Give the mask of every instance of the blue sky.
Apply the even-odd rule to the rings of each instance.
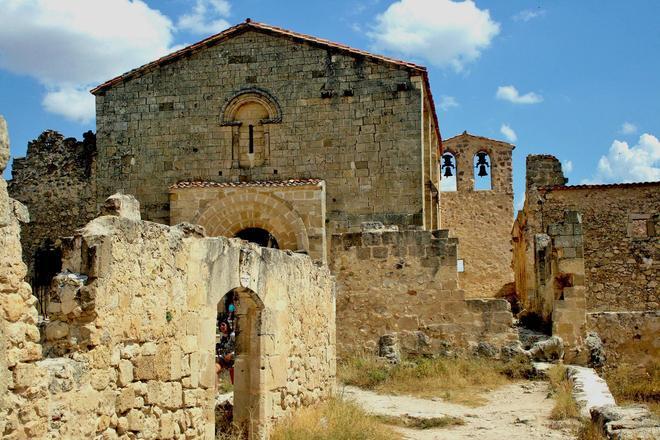
[[[192,43],[248,18],[427,65],[443,137],[447,138],[464,131],[510,141],[518,146],[514,152],[514,186],[519,204],[524,190],[524,157],[531,153],[550,153],[562,160],[571,183],[660,180],[660,25],[660,2],[653,0],[616,1],[612,0],[500,1],[453,2],[449,0],[359,0],[355,1],[189,0],[135,1],[117,0],[0,0],[0,111],[9,123],[13,156],[24,156],[27,142],[47,128],[80,138],[83,131],[94,130],[93,109],[87,90],[94,85],[188,43]]]

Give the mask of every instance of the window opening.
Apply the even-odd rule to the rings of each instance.
[[[482,151],[477,153],[474,158],[474,190],[492,190],[492,182],[491,161],[489,155],[485,152]]]
[[[252,154],[254,153],[254,127],[253,125],[249,125],[249,153]]]

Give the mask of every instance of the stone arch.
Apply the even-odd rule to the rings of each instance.
[[[258,103],[266,109],[268,116],[261,121],[263,123],[276,123],[281,122],[282,117],[281,108],[278,102],[272,94],[265,90],[257,88],[247,88],[239,91],[230,96],[225,103],[221,111],[223,125],[233,125],[241,122],[236,120],[236,116],[239,110],[243,105],[251,103]]]
[[[281,122],[281,109],[277,101],[272,95],[264,90],[254,88],[244,89],[233,95],[227,100],[222,110],[222,125],[228,128],[228,134],[231,144],[233,167],[248,168],[262,166],[269,160],[270,152],[271,124]]]
[[[238,232],[247,228],[261,228],[271,233],[275,238],[281,249],[309,252],[309,240],[305,225],[300,215],[283,200],[271,194],[242,192],[237,192],[221,197],[192,221],[203,226],[209,236],[219,236],[234,237]]]
[[[493,180],[493,167],[491,150],[482,148],[475,152],[473,159],[473,181],[474,183],[473,190],[492,190]],[[486,173],[482,177],[481,173]]]

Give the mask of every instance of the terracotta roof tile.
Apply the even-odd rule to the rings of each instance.
[[[182,181],[170,186],[169,189],[206,188],[230,188],[234,187],[238,188],[245,187],[292,187],[312,185],[317,185],[324,180],[320,179],[288,179],[290,180],[270,181],[259,181],[237,182],[223,182],[201,181]]]
[[[655,182],[640,182],[622,183],[600,184],[565,185],[543,186],[538,188],[539,190],[546,191],[569,190],[592,189],[624,188],[645,187],[660,186],[660,180]]]

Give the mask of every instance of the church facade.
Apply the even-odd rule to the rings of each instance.
[[[439,228],[438,167],[441,139],[426,69],[420,66],[375,55],[324,40],[248,20],[221,33],[106,82],[94,89],[97,109],[97,187],[98,201],[117,191],[136,195],[143,208],[143,218],[169,225],[184,221],[202,224],[211,234],[237,236],[309,254],[314,258],[325,259],[330,234],[359,230],[365,221],[428,229]]]

